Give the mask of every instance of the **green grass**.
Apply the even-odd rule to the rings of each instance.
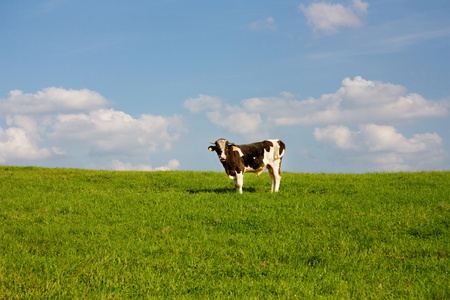
[[[284,173],[279,194],[270,194],[270,178],[266,172],[258,178],[252,174],[245,175],[243,195],[236,194],[233,183],[224,173],[206,172],[125,172],[9,167],[0,167],[0,298],[13,299],[61,298],[110,299],[137,298],[201,298],[224,299],[228,298],[377,299],[450,299],[450,293],[450,172],[346,174],[308,174]]]

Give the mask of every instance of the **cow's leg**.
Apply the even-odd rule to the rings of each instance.
[[[234,175],[236,176],[233,176],[229,175],[229,178],[232,179],[233,179],[235,187],[236,187],[236,188],[238,192],[238,176]]]
[[[243,193],[242,189],[243,183],[243,172],[239,172],[241,173],[236,173],[235,182],[236,191],[240,193],[241,194]]]
[[[268,166],[269,173],[271,177],[272,181],[272,187],[271,192],[278,192],[279,190],[280,183],[281,179],[281,175],[280,168],[281,160],[274,162],[273,164]]]
[[[268,165],[267,168],[269,172],[270,177],[272,182],[271,192],[274,192],[275,186],[276,181],[275,180],[274,171],[271,165]]]
[[[279,172],[274,172],[275,183],[274,190],[276,192],[280,191],[279,190],[280,183],[281,179],[281,176]]]
[[[274,170],[275,184],[274,191],[277,192],[279,191],[280,182],[281,180],[281,160],[283,159],[278,159],[280,160],[275,161],[274,166]]]

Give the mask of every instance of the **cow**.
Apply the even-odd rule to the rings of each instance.
[[[285,152],[285,145],[281,140],[275,139],[267,140],[250,144],[238,145],[229,142],[225,139],[221,138],[208,147],[209,150],[216,152],[224,168],[227,175],[234,180],[236,191],[242,194],[243,178],[244,173],[249,172],[253,172],[259,175],[265,170],[268,169],[272,182],[271,192],[278,192],[281,178],[281,172],[280,170],[282,158]]]

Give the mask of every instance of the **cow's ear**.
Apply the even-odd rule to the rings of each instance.
[[[207,148],[211,151],[214,151],[214,148],[211,146],[210,146]]]

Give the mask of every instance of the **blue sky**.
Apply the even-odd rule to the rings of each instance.
[[[450,133],[449,129],[450,91],[450,2],[446,0],[420,1],[412,0],[368,1],[359,0],[313,1],[131,1],[36,0],[32,1],[1,1],[0,9],[0,164],[123,170],[222,170],[217,157],[206,149],[210,143],[221,137],[239,145],[270,138],[281,138],[288,148],[281,169],[293,172],[352,172],[442,170],[450,170]]]

